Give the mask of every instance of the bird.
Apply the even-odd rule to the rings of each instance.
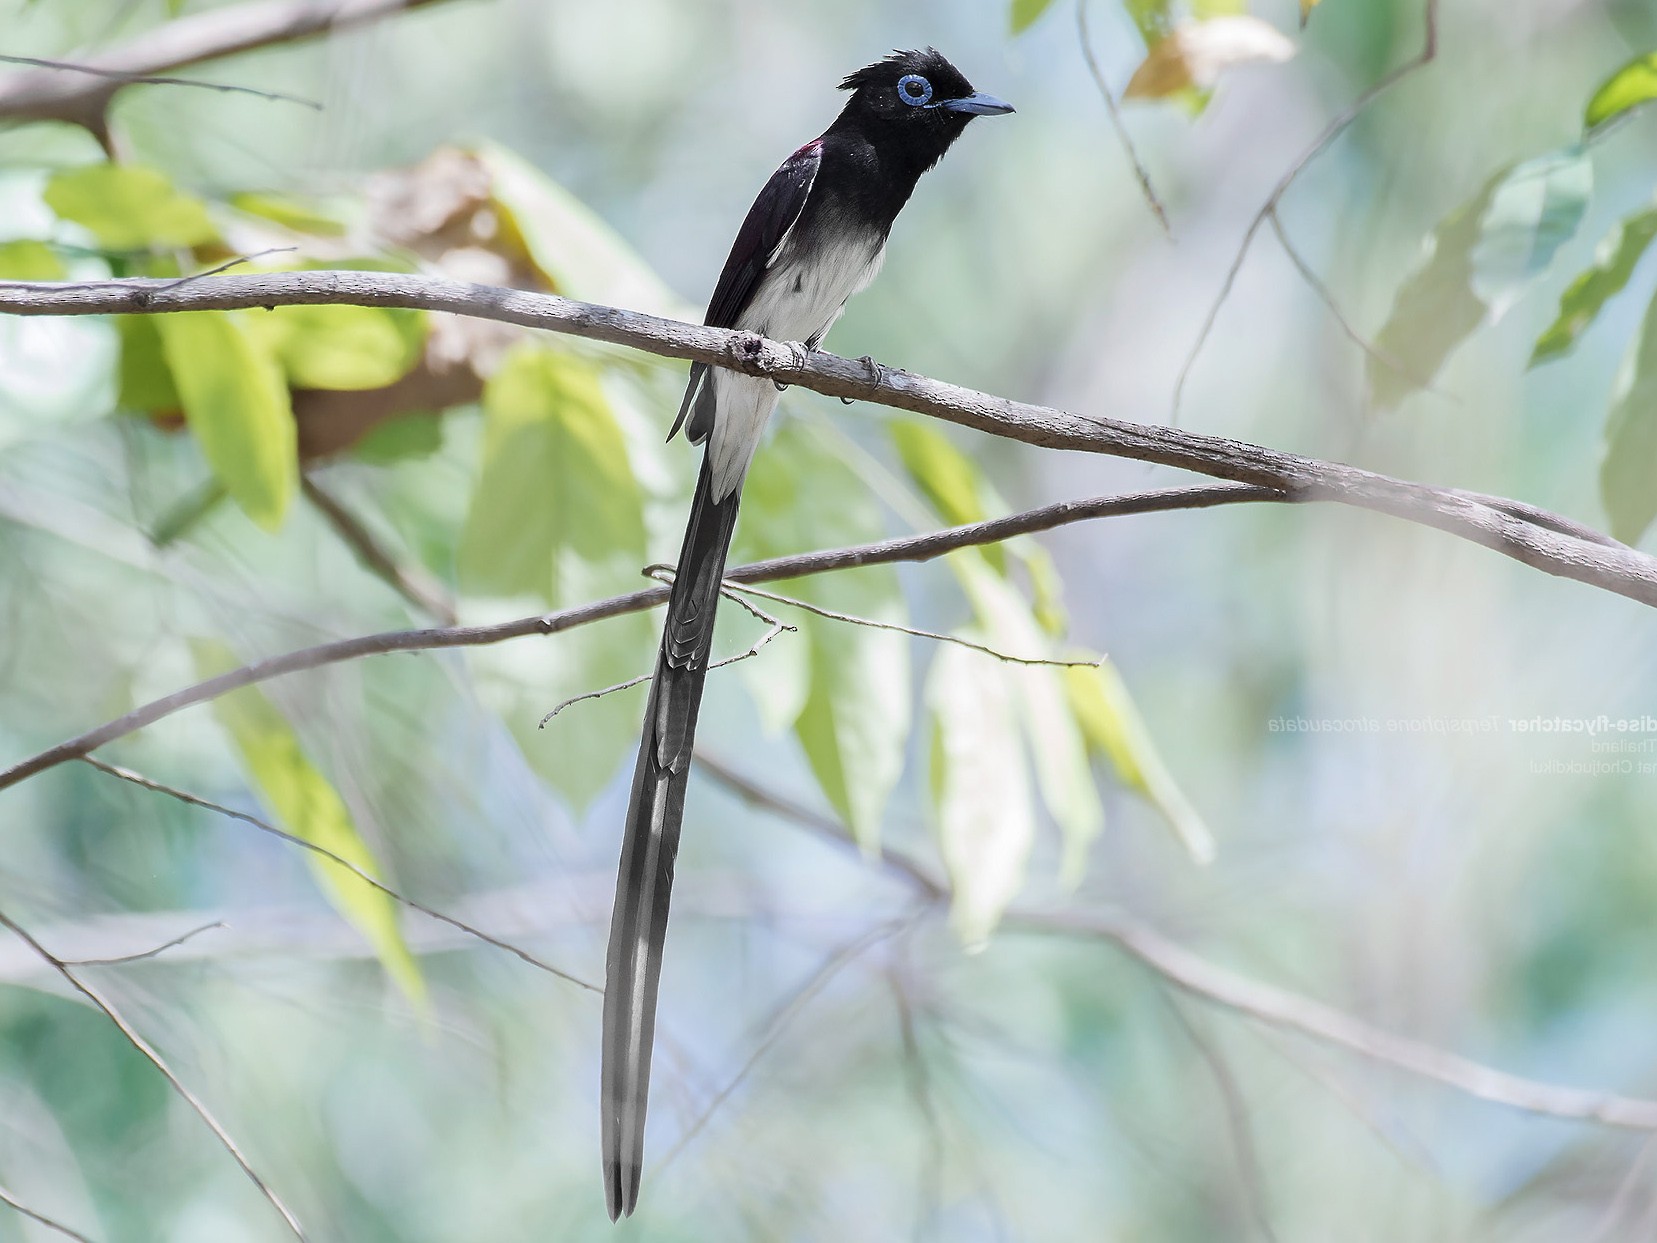
[[[746,472],[781,389],[772,380],[694,364],[669,440],[683,427],[691,444],[706,445],[667,605],[626,816],[606,963],[601,1066],[602,1158],[609,1216],[613,1222],[634,1212],[639,1195],[658,988],[695,728],[708,666],[720,589]],[[936,165],[975,117],[1012,113],[1012,105],[979,91],[941,54],[931,47],[893,53],[848,75],[839,85],[851,95],[828,130],[790,155],[765,184],[743,222],[711,296],[704,321],[708,326],[744,330],[815,352],[851,296],[868,286],[882,266],[889,232],[922,175]]]

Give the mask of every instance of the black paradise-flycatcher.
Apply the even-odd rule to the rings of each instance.
[[[668,604],[626,819],[609,943],[604,1001],[601,1094],[603,1165],[611,1220],[633,1213],[639,1193],[659,975],[697,715],[707,672],[719,592],[745,474],[779,391],[770,380],[695,364],[670,437],[683,425],[692,444],[707,444]],[[1011,113],[1011,105],[975,89],[940,53],[932,49],[895,53],[850,75],[840,85],[852,95],[830,129],[789,157],[764,186],[742,225],[710,301],[705,323],[817,348],[851,296],[867,286],[881,267],[889,231],[921,175],[936,164],[975,116]]]

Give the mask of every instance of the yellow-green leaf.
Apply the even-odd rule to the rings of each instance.
[[[189,426],[209,464],[234,500],[253,520],[271,531],[279,527],[298,482],[297,432],[286,384],[277,363],[231,313],[210,311],[165,315],[157,319],[164,353]]]
[[[50,179],[44,193],[45,202],[62,218],[79,224],[91,231],[101,245],[113,250],[137,250],[155,247],[189,247],[215,240],[218,235],[201,200],[178,191],[160,171],[137,165],[96,164],[59,172]]]
[[[1010,25],[1011,31],[1015,36],[1032,26],[1045,12],[1050,6],[1053,0],[1012,0],[1010,12]]]
[[[296,387],[351,391],[384,388],[408,373],[420,359],[426,334],[426,320],[422,311],[397,308],[316,305],[312,306],[282,306],[253,318],[251,324]]]
[[[975,462],[960,450],[943,434],[926,421],[915,419],[893,420],[890,433],[904,468],[937,513],[947,524],[960,525],[983,521],[987,515],[984,501],[982,476]],[[1006,554],[1003,545],[984,545],[979,551],[998,572],[1006,573]]]
[[[1558,317],[1536,342],[1529,365],[1533,366],[1567,353],[1579,337],[1593,322],[1607,301],[1625,287],[1641,259],[1657,235],[1657,206],[1628,216],[1602,241],[1596,252],[1594,264],[1577,276],[1562,295]]]
[[[642,497],[630,467],[627,448],[595,368],[587,360],[528,343],[514,349],[488,383],[483,397],[486,425],[481,476],[474,492],[457,556],[462,587],[473,593],[506,597],[535,595],[553,607],[587,598],[595,574],[609,569],[611,590],[634,578],[645,559]]]
[[[1017,690],[1010,681],[1018,675],[999,662],[952,644],[938,650],[928,681],[927,701],[932,717],[931,774],[941,855],[952,885],[951,924],[969,950],[982,948],[1006,909],[1022,887],[1035,829],[1023,744],[1017,728]]]
[[[213,701],[215,715],[232,739],[261,802],[276,823],[292,835],[337,855],[378,880],[382,871],[337,790],[307,756],[295,732],[260,691],[249,686]],[[402,935],[394,900],[331,860],[306,851],[307,861],[331,904],[364,935],[399,988],[416,1004],[425,1000],[423,976]],[[200,644],[196,659],[205,676],[229,665],[228,653],[216,644]]]
[[[1637,57],[1620,68],[1599,87],[1591,98],[1585,112],[1585,126],[1590,129],[1604,124],[1639,106],[1657,98],[1657,51]]]
[[[161,334],[158,325],[159,316],[141,315],[125,315],[114,318],[120,349],[117,379],[117,404],[123,410],[148,413],[181,410],[181,402],[164,354]]]
[[[292,231],[317,236],[343,236],[348,230],[342,221],[305,200],[277,194],[253,192],[244,192],[231,195],[228,203],[242,212],[268,220]]]
[[[1153,803],[1195,862],[1206,863],[1213,859],[1215,849],[1212,836],[1165,766],[1123,681],[1109,662],[1097,668],[1077,666],[1063,671],[1071,708],[1090,748],[1110,762],[1120,781]]]
[[[1601,497],[1611,521],[1611,534],[1627,543],[1636,543],[1657,516],[1657,298],[1653,299],[1619,376],[1606,429],[1606,447],[1600,475]]]
[[[1313,11],[1319,4],[1321,0],[1300,0],[1300,23],[1303,28],[1306,26]]]
[[[33,240],[15,240],[0,244],[0,280],[29,281],[54,281],[64,279],[67,273],[57,254],[45,243]]]

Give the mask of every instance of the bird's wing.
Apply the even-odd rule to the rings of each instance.
[[[739,231],[709,303],[705,325],[732,329],[750,302],[763,273],[771,266],[801,215],[822,161],[822,139],[815,140],[798,150],[777,169],[757,197]],[[694,363],[682,404],[668,437],[672,438],[685,422],[708,370],[706,363]],[[698,444],[711,428],[692,425],[691,440]]]

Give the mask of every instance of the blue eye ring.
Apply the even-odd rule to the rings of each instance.
[[[897,82],[897,95],[902,102],[912,107],[923,107],[930,103],[933,96],[933,87],[927,78],[917,74],[906,74]]]

